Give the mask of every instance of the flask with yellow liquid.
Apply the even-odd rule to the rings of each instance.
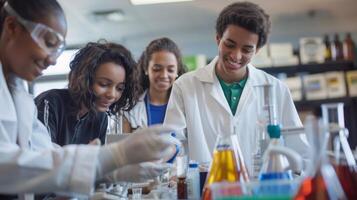
[[[244,182],[249,180],[243,157],[239,147],[233,147],[232,139],[230,134],[220,135],[218,136],[213,155],[213,159],[211,165],[210,170],[207,177],[203,191],[202,200],[212,200],[212,192],[210,187],[213,183],[224,182]]]

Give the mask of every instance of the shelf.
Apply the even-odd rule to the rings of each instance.
[[[290,66],[273,67],[265,68],[258,68],[272,75],[280,73],[285,73],[289,76],[290,75],[295,75],[298,73],[307,73],[312,74],[317,73],[321,73],[329,71],[345,71],[357,69],[353,62],[349,61],[336,61],[332,62],[328,62],[319,64],[317,63],[305,64]]]
[[[314,108],[319,107],[322,105],[320,104],[330,103],[334,103],[341,102],[347,105],[351,104],[353,101],[357,101],[357,97],[343,97],[339,98],[324,99],[318,100],[310,100],[294,101],[295,107],[296,105],[297,110],[303,110],[307,108]]]

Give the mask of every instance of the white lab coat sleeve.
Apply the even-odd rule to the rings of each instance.
[[[10,142],[3,137],[0,141],[0,193],[5,194],[28,193],[60,192],[70,194],[72,193],[77,194],[90,195],[94,185],[99,146],[89,145],[73,145],[60,148],[45,148],[45,146],[38,146],[31,149],[24,149],[20,147],[15,143]],[[6,135],[6,126],[9,125],[7,121],[0,121],[0,135]],[[36,134],[45,136],[47,132],[37,132],[42,129],[35,129]],[[32,137],[30,141],[34,141],[41,137]],[[34,146],[38,141],[33,143]]]
[[[281,112],[282,120],[281,118],[283,127],[301,127],[303,126],[299,117],[298,113],[296,109],[289,90],[287,86],[283,84],[283,89],[282,87],[283,93],[283,97],[282,95],[283,100]],[[305,167],[307,166],[309,158],[310,158],[309,153],[309,147],[307,139],[305,134],[303,133],[301,134],[295,135],[291,135],[284,137],[284,140],[287,147],[291,148],[299,153],[302,157],[303,158]]]
[[[181,89],[177,83],[175,82],[173,85],[168,103],[164,121],[164,125],[168,125],[172,127],[176,130],[176,137],[181,140],[185,140],[186,138],[184,131],[185,130],[187,125],[186,122],[185,110],[182,90]]]

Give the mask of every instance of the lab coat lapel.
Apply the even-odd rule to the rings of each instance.
[[[254,71],[252,70],[248,67],[248,71],[249,73],[247,81],[244,88],[240,99],[238,104],[236,112],[234,118],[235,120],[240,114],[240,113],[244,112],[244,108],[245,109],[252,105],[255,101],[254,102],[255,97],[254,88]]]
[[[1,63],[0,64],[0,106],[1,110],[0,115],[0,120],[17,122],[16,121],[16,110],[10,93],[3,73],[3,69]]]
[[[222,106],[224,110],[232,115],[229,105],[225,97],[222,89],[218,79],[215,73],[215,66],[217,62],[218,58],[219,57],[215,57],[206,67],[198,69],[196,72],[196,76],[200,81],[208,83],[207,86],[207,92],[209,92],[211,97],[221,106]]]
[[[18,137],[18,144],[22,147],[29,147],[30,136],[32,133],[32,128],[34,115],[35,111],[35,107],[32,96],[25,90],[24,85],[24,81],[21,79],[14,76],[11,78],[11,82],[10,85],[12,93],[13,99],[16,109],[16,113],[18,121],[18,135],[21,135],[21,137]]]

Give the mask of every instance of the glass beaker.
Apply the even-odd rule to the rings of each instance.
[[[202,200],[208,200],[212,199],[212,195],[210,187],[211,184],[221,182],[237,182],[237,181],[241,182],[248,181],[247,171],[243,162],[243,158],[240,150],[235,150],[233,146],[231,135],[218,135],[218,136],[213,155],[213,159],[210,168],[203,191]]]

